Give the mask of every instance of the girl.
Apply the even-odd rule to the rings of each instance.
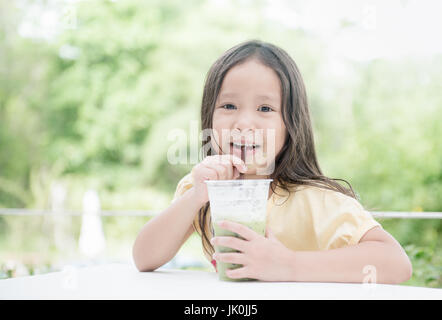
[[[228,50],[215,62],[209,71],[204,88],[201,112],[202,130],[211,129],[214,133],[208,137],[211,147],[207,156],[179,181],[172,204],[143,227],[134,244],[133,255],[136,266],[141,271],[153,271],[173,258],[181,246],[195,230],[201,235],[204,251],[208,259],[216,266],[216,261],[243,265],[237,269],[227,270],[226,275],[232,279],[247,278],[271,281],[367,282],[367,276],[371,282],[400,283],[409,279],[412,272],[411,263],[399,243],[381,227],[359,203],[350,185],[347,189],[335,180],[323,175],[317,160],[311,123],[304,84],[300,73],[294,61],[285,51],[271,44],[258,41],[247,41]],[[269,192],[267,211],[267,229],[265,237],[240,224],[227,221],[220,222],[219,226],[239,234],[243,239],[231,237],[213,237],[210,215],[210,205],[205,180],[237,179],[241,173],[247,179],[273,179]],[[274,150],[273,157],[263,152],[267,166],[274,168],[266,175],[258,174],[258,165],[256,160],[247,167],[239,157],[245,145],[247,160],[259,150]],[[266,139],[265,134],[259,143],[250,135],[260,130],[273,132],[273,139]],[[214,253],[214,245],[229,247],[239,251],[231,253]],[[225,129],[232,134],[226,136]]]

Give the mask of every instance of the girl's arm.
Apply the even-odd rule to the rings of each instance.
[[[218,261],[229,263],[243,264],[241,268],[226,271],[226,275],[231,278],[251,278],[266,281],[295,281],[318,282],[361,282],[398,284],[409,279],[412,273],[412,266],[406,254],[398,242],[390,235],[380,227],[373,228],[365,234],[358,244],[336,249],[321,251],[294,251],[287,248],[272,234],[271,230],[267,230],[267,237],[262,236],[243,225],[229,221],[221,221],[218,226],[238,234],[246,240],[230,237],[215,237],[211,240],[212,244],[229,247],[239,251],[238,253],[214,253],[214,258]]]
[[[398,242],[390,235],[380,227],[375,227],[367,232],[363,237],[358,244],[342,248],[316,252],[308,251],[303,252],[301,251],[294,252],[289,260],[293,265],[292,281],[343,282],[361,282],[398,284],[408,280],[412,274],[412,266],[410,261],[406,254]]]
[[[192,223],[198,211],[203,205],[195,195],[195,189],[192,187],[160,214],[149,221],[144,226],[137,237],[133,246],[133,257],[135,264],[139,271],[152,271],[166,263],[175,256],[182,245],[193,232],[194,230]]]
[[[141,271],[153,271],[173,258],[182,245],[193,232],[194,230],[192,223],[200,208],[208,201],[208,192],[205,180],[229,180],[238,178],[240,173],[244,173],[247,170],[244,162],[236,156],[228,155],[215,155],[213,156],[208,156],[200,163],[195,166],[192,170],[193,186],[159,215],[148,222],[141,230],[133,246],[133,257],[136,267]]]

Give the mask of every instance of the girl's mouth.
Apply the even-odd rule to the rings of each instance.
[[[254,144],[249,144],[235,143],[231,142],[230,145],[230,154],[232,154],[240,158],[241,158],[241,149],[244,148],[245,154],[245,155],[248,159],[248,157],[254,155],[257,149],[259,149],[261,146]]]

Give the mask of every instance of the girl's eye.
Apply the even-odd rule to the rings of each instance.
[[[227,110],[232,110],[236,109],[236,106],[235,106],[231,104],[226,104],[220,107]],[[273,111],[271,107],[267,106],[261,106],[262,111],[266,112],[270,112]]]
[[[221,108],[229,110],[232,110],[232,106],[233,108],[237,108],[233,105],[231,104],[225,104],[227,105],[223,105]]]
[[[265,110],[268,110],[264,112],[269,112],[273,110],[269,107],[267,106],[263,106],[259,108],[265,108]]]

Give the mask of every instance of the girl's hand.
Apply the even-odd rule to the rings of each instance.
[[[224,155],[220,155],[208,156],[201,162],[194,167],[191,172],[191,175],[194,182],[195,196],[198,197],[198,201],[203,204],[209,201],[207,187],[205,180],[230,180],[237,179],[241,173],[245,173],[247,170],[245,163],[235,155],[226,154]]]
[[[291,259],[293,251],[284,246],[273,234],[270,229],[266,229],[267,238],[258,234],[244,225],[229,221],[221,221],[217,224],[222,228],[239,234],[244,240],[234,237],[214,237],[211,241],[212,245],[227,247],[240,251],[231,253],[216,253],[212,256],[216,261],[244,265],[237,269],[227,270],[226,275],[231,279],[250,278],[265,281],[286,281],[292,277],[294,271],[292,265]]]

